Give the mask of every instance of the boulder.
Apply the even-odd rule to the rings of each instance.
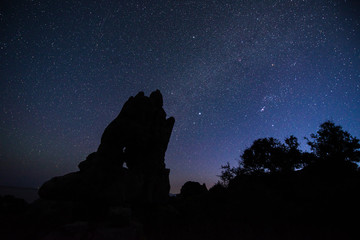
[[[188,181],[181,187],[180,194],[183,197],[190,197],[192,196],[201,195],[208,192],[208,190],[205,184],[205,183],[201,185],[199,182]]]

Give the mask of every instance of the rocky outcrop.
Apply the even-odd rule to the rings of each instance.
[[[207,194],[208,190],[205,184],[205,183],[201,185],[199,182],[188,181],[182,186],[180,192],[180,196],[185,197],[185,198],[188,197],[205,194],[206,192]]]
[[[39,195],[42,199],[62,201],[99,201],[111,204],[118,204],[139,202],[154,203],[161,203],[167,200],[170,188],[169,175],[170,170],[166,168],[164,160],[167,147],[175,120],[171,117],[167,119],[163,106],[163,100],[160,90],[155,90],[148,98],[143,92],[139,92],[135,97],[130,97],[119,114],[106,128],[102,136],[100,145],[97,151],[91,154],[82,162],[78,166],[80,171],[53,178],[43,184],[39,191]]]

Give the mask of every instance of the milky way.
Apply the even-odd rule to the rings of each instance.
[[[360,136],[360,19],[359,4],[354,1],[310,1],[304,0],[268,1],[60,1],[9,1],[1,3],[0,14],[0,91],[1,96],[0,135],[0,185],[36,187],[50,177],[77,170],[77,164],[97,149],[103,129],[116,117],[127,98],[142,90],[147,94],[159,88],[164,96],[164,107],[169,116],[175,116],[176,122],[166,155],[166,164],[171,170],[172,192],[178,192],[182,184],[188,180],[203,182],[209,187],[218,180],[219,168],[228,161],[235,165],[242,151],[258,138],[271,136],[281,139],[292,134],[300,139],[302,149],[307,149],[303,138],[315,132],[321,123],[330,119],[355,136]]]

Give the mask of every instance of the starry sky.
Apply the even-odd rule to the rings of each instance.
[[[302,149],[308,149],[303,138],[315,132],[323,121],[332,120],[355,136],[360,137],[360,7],[356,0],[273,0],[265,1],[243,0],[206,1],[200,0],[112,1],[8,0],[0,3],[0,185],[31,187],[37,187],[50,178],[78,170],[76,165],[97,149],[103,130],[117,116],[126,100],[141,91],[148,95],[158,88],[163,94],[165,111],[176,120],[166,155],[166,166],[171,169],[171,192],[176,193],[187,180],[205,182],[209,188],[217,181],[221,166],[227,162],[236,165],[240,155],[256,138],[275,137],[282,140],[292,134],[300,139]]]

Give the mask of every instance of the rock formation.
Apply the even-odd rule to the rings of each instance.
[[[172,116],[166,120],[166,114],[163,108],[163,100],[160,91],[156,89],[148,98],[143,92],[139,92],[135,97],[130,97],[123,107],[120,113],[106,128],[102,136],[97,152],[92,153],[82,162],[78,166],[80,171],[53,178],[43,184],[39,191],[39,195],[42,199],[62,201],[99,201],[110,204],[120,204],[140,202],[151,203],[161,203],[167,200],[170,188],[169,179],[169,169],[165,168],[164,157],[175,120]]]
[[[205,194],[206,192],[207,194],[208,190],[204,182],[202,185],[198,182],[188,181],[181,187],[180,194],[180,196],[185,197],[185,198],[188,197]]]

